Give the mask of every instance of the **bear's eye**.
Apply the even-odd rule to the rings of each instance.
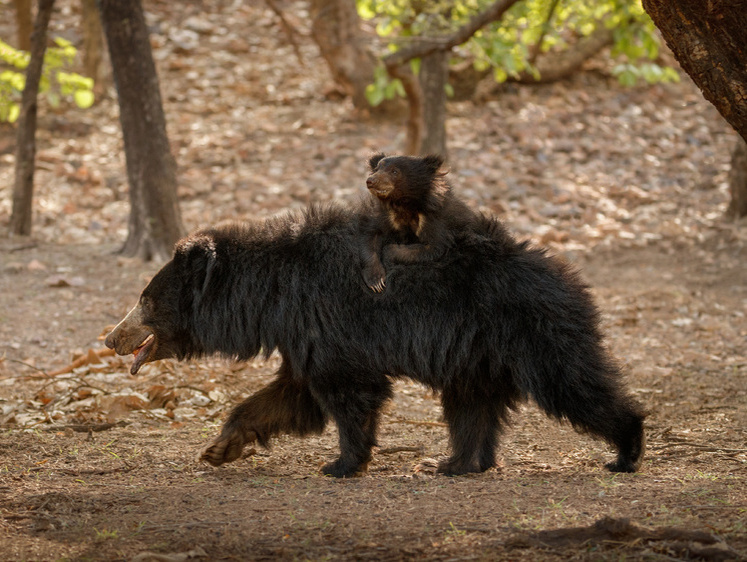
[[[395,168],[391,170],[391,175],[396,177],[397,175],[398,177],[399,173],[398,169]]]

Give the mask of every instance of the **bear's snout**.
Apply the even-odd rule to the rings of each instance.
[[[144,341],[152,332],[142,324],[143,317],[140,305],[136,305],[105,338],[105,345],[111,349],[114,349],[118,355],[127,355],[133,353]]]

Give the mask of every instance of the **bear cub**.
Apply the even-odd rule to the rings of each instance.
[[[374,197],[372,211],[362,217],[360,227],[362,237],[360,247],[364,281],[373,292],[383,292],[386,284],[386,272],[382,262],[382,251],[386,258],[396,263],[412,263],[435,260],[442,256],[454,243],[453,233],[476,220],[476,214],[454,195],[445,178],[447,171],[442,170],[443,158],[435,154],[423,157],[393,156],[377,153],[369,159],[370,174],[366,181],[367,188]]]

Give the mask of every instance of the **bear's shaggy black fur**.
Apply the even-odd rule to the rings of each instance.
[[[510,409],[530,398],[552,417],[569,420],[576,428],[607,440],[617,448],[617,460],[607,466],[614,471],[635,471],[640,466],[644,451],[643,409],[625,390],[618,367],[603,346],[598,314],[586,287],[569,267],[513,239],[498,221],[483,217],[468,229],[454,231],[454,249],[435,262],[405,264],[387,262],[388,280],[386,293],[378,294],[366,290],[358,268],[359,209],[319,208],[254,225],[236,224],[200,231],[179,243],[174,255],[143,291],[138,304],[105,340],[119,354],[137,353],[133,372],[146,362],[165,357],[190,358],[212,353],[243,359],[278,349],[283,361],[275,381],[234,408],[219,434],[202,454],[202,459],[216,466],[239,458],[245,445],[256,440],[264,446],[278,433],[307,434],[321,432],[330,418],[339,428],[340,458],[322,468],[325,474],[346,478],[365,468],[371,457],[382,405],[392,395],[392,379],[407,376],[439,392],[450,435],[452,456],[440,464],[439,471],[449,475],[483,471],[494,465],[498,437]]]
[[[454,233],[463,230],[476,220],[476,215],[454,195],[451,188],[444,179],[447,172],[442,170],[443,160],[440,156],[430,155],[425,157],[393,156],[377,153],[369,159],[370,174],[366,182],[367,188],[374,197],[370,212],[361,215],[361,252],[364,280],[373,291],[382,292],[385,287],[386,272],[381,260],[382,248],[388,259],[398,263],[411,263],[438,259],[454,242]]]

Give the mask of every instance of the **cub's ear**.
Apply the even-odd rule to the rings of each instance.
[[[423,161],[428,171],[435,175],[443,164],[444,160],[442,156],[434,154],[423,157]]]
[[[373,155],[369,160],[368,164],[371,171],[375,170],[379,162],[387,156],[385,154],[380,152]]]

